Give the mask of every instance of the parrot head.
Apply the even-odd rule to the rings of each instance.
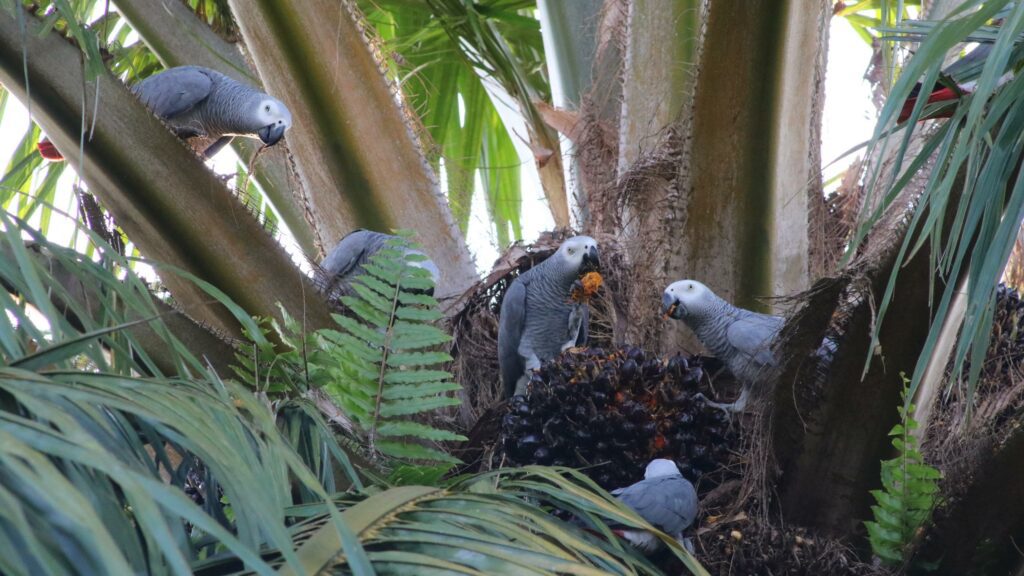
[[[665,290],[662,297],[661,312],[665,318],[682,319],[699,310],[710,300],[711,290],[696,280],[682,280],[670,284]]]
[[[268,146],[276,144],[283,136],[285,132],[292,124],[292,120],[290,112],[284,104],[275,98],[268,97],[259,101],[256,112],[257,122],[260,127],[256,131],[261,141]]]
[[[648,464],[645,471],[644,478],[648,479],[665,476],[680,475],[681,473],[674,461],[666,459],[655,459]]]
[[[568,267],[579,274],[600,269],[599,255],[596,241],[592,238],[588,236],[574,236],[564,241],[556,253],[570,266]]]

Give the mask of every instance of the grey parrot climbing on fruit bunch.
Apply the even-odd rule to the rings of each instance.
[[[670,284],[663,293],[661,310],[664,316],[683,321],[695,334],[708,351],[722,361],[743,386],[740,397],[733,404],[708,404],[730,411],[741,412],[745,407],[751,385],[762,380],[777,362],[770,346],[785,322],[782,317],[762,314],[736,307],[717,296],[706,285],[694,280],[683,280]]]
[[[201,138],[215,141],[202,151],[205,158],[211,157],[226,145],[236,136],[257,138],[268,146],[276,144],[292,124],[291,112],[281,101],[246,84],[210,69],[196,66],[180,66],[152,75],[133,86],[132,90],[149,109],[171,127],[175,134],[184,139]],[[49,140],[43,138],[37,146],[43,158],[57,161],[64,159]]]
[[[589,325],[589,310],[587,299],[600,285],[598,246],[595,240],[587,236],[575,236],[564,241],[552,256],[519,276],[512,282],[505,294],[501,305],[498,338],[499,362],[505,397],[525,393],[530,371],[538,369],[542,363],[569,348],[586,343]]]

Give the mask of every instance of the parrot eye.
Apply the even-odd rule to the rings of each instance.
[[[575,253],[575,249],[571,248],[570,247],[567,251],[569,255],[570,254],[571,255]]]
[[[693,284],[688,284],[687,288],[689,289],[687,290],[692,290],[694,288]]]
[[[271,110],[271,109],[270,105],[267,105],[264,107],[265,111],[269,113]]]

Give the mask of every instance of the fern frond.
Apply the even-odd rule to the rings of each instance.
[[[322,342],[330,348],[328,356],[340,359],[328,369],[331,378],[324,388],[351,418],[366,432],[371,453],[394,459],[454,463],[458,461],[441,450],[430,447],[429,443],[464,440],[463,436],[416,421],[436,410],[457,405],[459,401],[448,394],[459,389],[447,371],[440,369],[452,357],[437,348],[452,338],[432,324],[442,318],[436,301],[426,293],[434,287],[430,273],[415,265],[425,259],[406,237],[391,240],[364,265],[365,273],[352,281],[352,292],[340,298],[351,314],[334,316],[341,330],[324,332]]]
[[[910,433],[920,426],[912,417],[915,407],[908,401],[909,381],[904,375],[903,402],[898,409],[902,421],[893,427],[889,434],[893,438],[892,443],[897,452],[897,457],[881,462],[881,475],[882,489],[870,491],[877,503],[872,509],[874,520],[865,523],[873,553],[887,565],[900,565],[904,562],[906,550],[918,529],[929,517],[936,503],[941,473],[933,467],[925,463],[917,445],[917,439]]]

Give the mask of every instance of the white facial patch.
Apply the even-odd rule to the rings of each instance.
[[[260,124],[264,126],[268,126],[277,124],[282,126],[286,129],[291,127],[292,121],[291,114],[287,107],[281,102],[272,98],[267,98],[260,102],[257,114]]]

